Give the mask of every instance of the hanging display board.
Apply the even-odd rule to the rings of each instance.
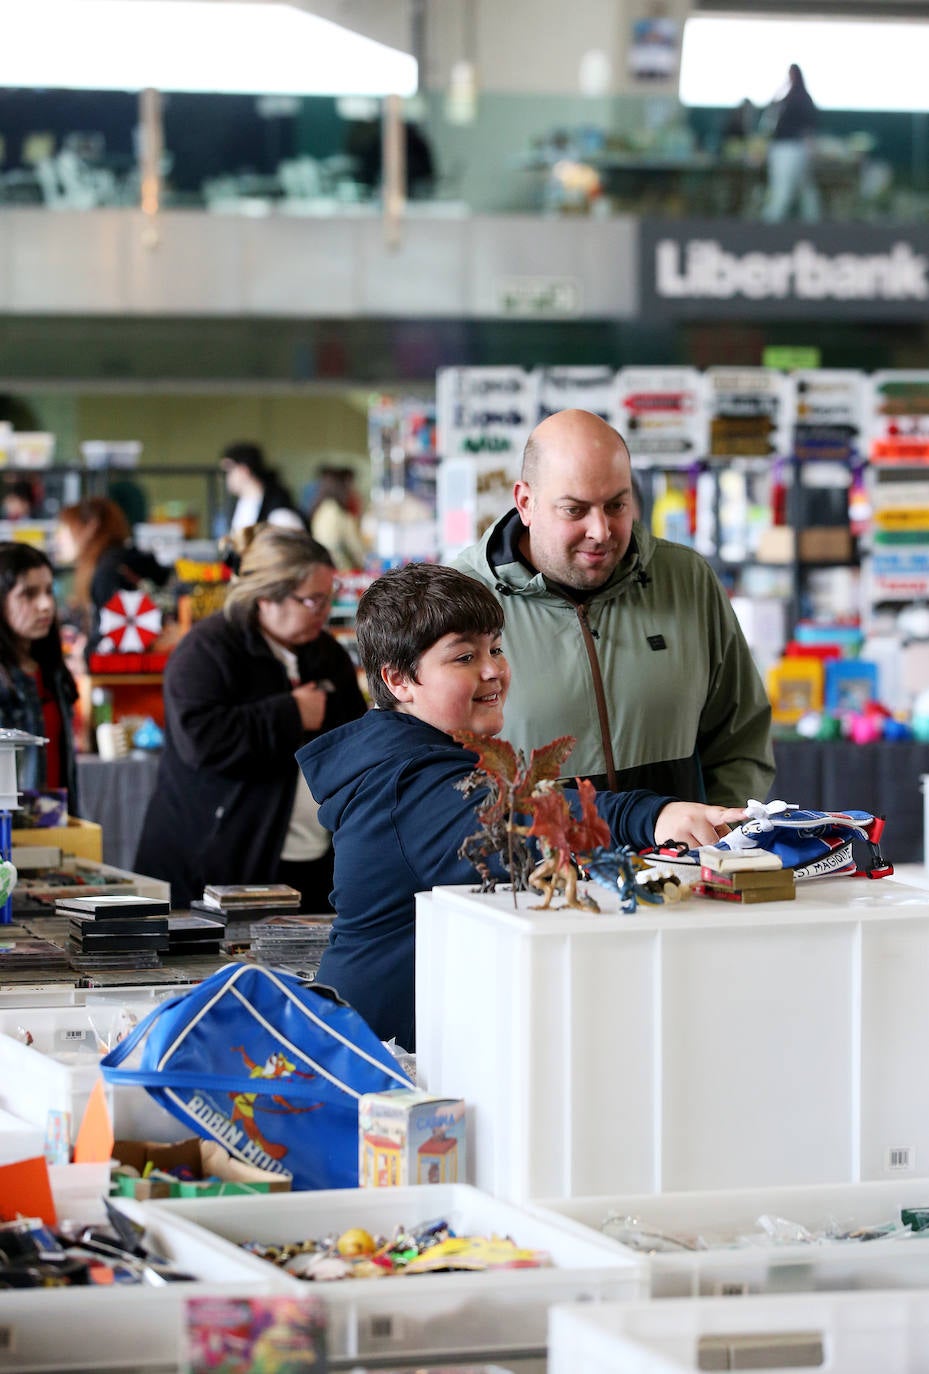
[[[432,402],[409,397],[399,398],[380,396],[371,403],[368,415],[369,450],[372,468],[372,507],[375,529],[375,555],[385,562],[429,560],[436,557],[437,473],[438,462],[435,444],[435,407]]]
[[[793,378],[772,369],[714,367],[706,370],[704,380],[709,434],[708,454],[716,458],[784,456],[789,453],[792,442],[794,387]]]
[[[560,411],[575,408],[592,412],[612,424],[612,398],[615,374],[612,368],[606,367],[563,366],[538,368],[538,421]]]
[[[870,459],[875,464],[914,464],[929,463],[929,371],[887,371],[875,372],[871,378],[870,433]]]
[[[515,367],[441,368],[437,375],[437,442],[441,458],[437,496],[440,556],[446,560],[480,537],[489,524],[512,505],[512,486],[519,473],[524,446],[539,414],[540,374]]]
[[[689,367],[650,368],[629,367],[620,370],[615,376],[610,405],[610,421],[624,437],[634,462],[646,467],[650,460],[667,465],[680,462],[683,467],[702,457],[707,450],[707,430],[702,377],[697,369]]]
[[[887,370],[873,374],[870,380],[869,455],[871,459],[872,551],[866,567],[865,590],[871,607],[929,599],[929,371]]]
[[[793,375],[795,394],[795,420],[793,434],[793,453],[800,460],[817,460],[850,461],[862,453],[865,422],[866,382],[864,374],[858,370],[839,370],[817,369],[796,371]]]

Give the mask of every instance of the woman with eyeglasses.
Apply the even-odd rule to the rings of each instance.
[[[304,912],[328,912],[332,873],[331,840],[316,818],[316,807],[293,758],[297,749],[324,732],[361,716],[366,708],[350,657],[325,629],[336,587],[330,553],[306,533],[265,524],[233,536],[238,568],[222,611],[195,624],[171,655],[164,678],[166,739],[155,791],[149,805],[135,861],[137,871],[170,881],[172,905],[179,909],[202,897],[206,884],[284,882],[302,891]]]

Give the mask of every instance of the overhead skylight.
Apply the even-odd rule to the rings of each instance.
[[[819,108],[885,111],[929,111],[929,21],[873,21],[702,15],[686,19],[681,58],[680,99],[687,106],[736,107],[745,97],[764,107],[785,90],[788,65],[798,63],[810,94]]]
[[[409,96],[417,89],[417,62],[411,55],[376,42],[287,3],[226,3],[222,0],[0,0],[0,86],[133,91],[151,87],[165,91],[255,94]]]

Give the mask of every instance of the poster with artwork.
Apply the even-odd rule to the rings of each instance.
[[[680,28],[677,20],[664,14],[662,6],[656,6],[649,12],[632,19],[629,53],[629,75],[637,81],[666,82],[675,77],[679,68]]]

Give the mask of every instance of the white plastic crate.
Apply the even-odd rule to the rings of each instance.
[[[147,1005],[148,1010],[159,1002],[187,990],[193,983],[118,984],[89,988],[80,988],[71,983],[23,983],[0,988],[0,1012],[13,1008],[59,1007],[83,1006],[107,1002],[123,1003],[129,1000]]]
[[[435,1094],[462,1097],[469,1103],[471,1180],[494,1195],[516,1199],[877,1180],[929,1171],[929,1097],[921,1092],[923,1047],[929,1040],[929,900],[926,893],[899,883],[845,879],[810,882],[793,901],[748,906],[700,901],[621,915],[616,896],[595,887],[604,914],[534,910],[530,894],[477,896],[468,888],[437,888],[417,901],[417,1080]]]
[[[319,1286],[276,1271],[290,1290],[322,1294],[329,1306],[329,1356],[427,1360],[444,1355],[540,1354],[545,1348],[547,1309],[553,1302],[645,1296],[643,1264],[602,1238],[581,1234],[460,1184],[389,1189],[356,1189],[234,1198],[174,1199],[143,1204],[146,1213],[157,1213],[161,1229],[171,1228],[172,1243],[182,1256],[187,1239],[196,1238],[200,1254],[209,1243],[222,1252],[249,1239],[273,1245],[334,1234],[359,1225],[373,1234],[391,1234],[399,1224],[410,1227],[445,1216],[459,1234],[508,1235],[520,1246],[545,1250],[551,1255],[555,1267],[478,1273],[453,1273],[344,1280]],[[270,1269],[270,1262],[248,1256],[252,1263]]]
[[[0,1008],[0,1107],[45,1130],[50,1110],[70,1112],[71,1144],[76,1138],[88,1100],[98,1078],[100,1053],[94,1048],[84,1049],[84,1044],[94,1045],[94,1031],[106,1038],[123,1006],[141,1020],[157,1003],[151,998],[134,999],[135,989],[126,989],[119,1002],[111,999],[82,1006]],[[116,1138],[175,1141],[188,1137],[191,1131],[162,1107],[142,1088],[104,1084]],[[30,1046],[15,1037],[20,1026],[33,1036]]]
[[[691,1370],[764,1369],[770,1374],[810,1367],[831,1374],[925,1374],[929,1336],[929,1293],[877,1293],[867,1294],[820,1294],[758,1297],[735,1303],[727,1299],[641,1304],[556,1307],[551,1311],[548,1374],[681,1374]]]
[[[147,1371],[176,1370],[180,1367],[184,1301],[188,1296],[224,1295],[258,1296],[283,1290],[276,1271],[240,1252],[199,1243],[197,1236],[176,1237],[172,1227],[162,1228],[158,1217],[145,1215],[148,1247],[192,1273],[196,1281],[172,1283],[163,1288],[141,1287],[74,1288],[0,1291],[0,1370],[12,1374],[65,1374],[69,1371]],[[121,1199],[118,1205],[134,1217],[144,1219],[138,1203]]]
[[[644,1230],[691,1241],[700,1236],[709,1249],[648,1254],[623,1246],[646,1261],[651,1298],[722,1296],[782,1292],[929,1287],[929,1232],[885,1239],[766,1244],[757,1219],[763,1215],[792,1222],[815,1234],[831,1226],[846,1232],[900,1220],[901,1208],[929,1206],[929,1178],[885,1182],[768,1189],[546,1200],[532,1207],[541,1217],[578,1226],[580,1233],[604,1234],[600,1226],[609,1215],[639,1219]],[[737,1244],[736,1237],[754,1237],[754,1243]]]
[[[35,1157],[42,1154],[44,1146],[44,1130],[33,1123],[27,1122],[12,1112],[0,1108],[0,1165]]]

